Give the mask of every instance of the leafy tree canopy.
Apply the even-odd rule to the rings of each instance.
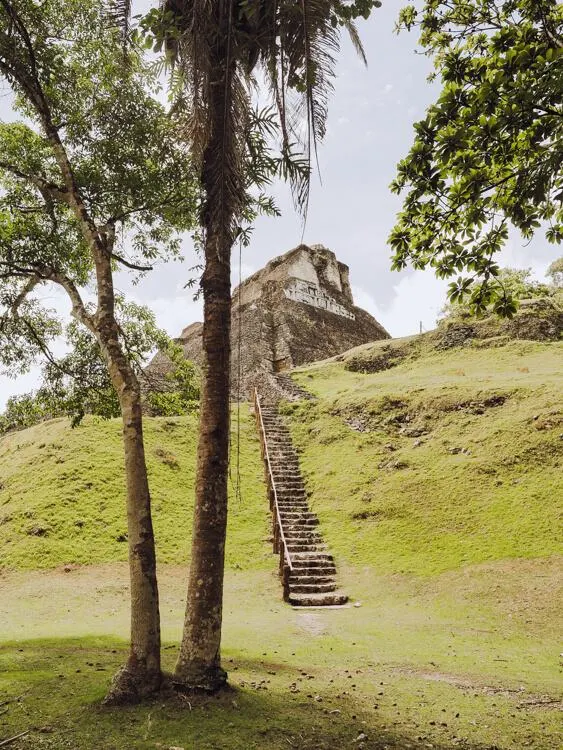
[[[60,358],[49,357],[42,370],[42,382],[37,391],[12,397],[7,401],[4,412],[0,416],[0,433],[25,428],[54,417],[70,417],[72,427],[78,426],[87,413],[106,419],[120,417],[120,405],[99,346],[93,335],[76,321],[71,321],[65,331],[69,352]],[[182,348],[173,343],[164,332],[157,327],[154,315],[148,308],[127,302],[121,297],[117,297],[118,316],[130,362],[143,386],[146,406],[154,416],[172,416],[185,414],[196,409],[199,401],[199,376],[193,363],[184,359]],[[156,348],[166,353],[172,366],[166,376],[165,383],[154,381],[143,369],[148,355]]]
[[[465,299],[474,313],[493,305],[496,312],[510,317],[516,310],[514,296],[502,281],[496,255],[507,239],[510,224],[517,228],[527,240],[537,231],[544,231],[548,242],[559,243],[563,240],[563,6],[555,0],[425,0],[421,10],[410,4],[400,12],[399,28],[420,28],[420,47],[434,60],[435,74],[443,88],[423,120],[415,124],[415,140],[407,157],[400,162],[391,189],[404,196],[403,207],[389,239],[393,252],[393,269],[404,269],[409,262],[416,268],[432,267],[441,278],[462,274],[449,285],[449,299],[453,302]]]
[[[42,304],[34,292],[38,284],[55,283],[64,288],[72,301],[74,314],[94,328],[100,323],[100,303],[108,291],[97,287],[98,309],[88,301],[96,275],[96,257],[91,248],[97,241],[111,260],[114,270],[132,270],[139,278],[154,261],[179,254],[181,231],[193,227],[197,211],[197,189],[187,148],[180,141],[162,105],[155,99],[159,84],[140,54],[131,51],[126,68],[115,32],[108,28],[104,2],[73,0],[49,0],[39,5],[32,0],[0,1],[0,72],[16,95],[15,109],[21,116],[21,122],[0,123],[0,362],[13,376],[47,353],[49,342],[63,331],[56,315]],[[132,328],[122,324],[120,331],[124,348],[130,351]]]
[[[563,257],[560,257],[551,263],[547,270],[546,275],[551,279],[553,284],[558,288],[563,288]]]
[[[515,301],[524,300],[536,300],[542,298],[548,298],[557,305],[562,301],[560,290],[556,283],[548,284],[536,281],[532,276],[532,269],[501,268],[496,278],[507,294]],[[470,302],[472,289],[470,289],[466,299],[445,305],[441,312],[441,317],[469,317],[473,313]],[[487,308],[487,312],[491,312],[492,305]]]

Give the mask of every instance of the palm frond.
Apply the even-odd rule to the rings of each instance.
[[[343,24],[349,35],[351,41],[358,55],[361,59],[363,63],[367,66],[368,62],[364,46],[359,35],[357,28],[354,22],[350,20],[345,20]]]
[[[307,211],[312,157],[317,158],[318,146],[325,136],[329,99],[332,93],[342,26],[346,29],[362,61],[366,61],[365,52],[353,21],[347,21],[334,25],[336,0],[245,0],[241,3],[230,0],[162,0],[163,17],[174,20],[165,41],[169,57],[182,70],[183,84],[184,133],[191,145],[197,162],[201,165],[215,128],[219,126],[230,141],[222,168],[214,159],[215,169],[223,169],[225,195],[246,183],[242,175],[235,177],[236,170],[245,168],[245,150],[248,146],[247,127],[251,117],[251,82],[254,69],[259,64],[265,74],[278,115],[281,163],[286,165],[284,173],[291,185],[296,206],[305,216]],[[229,84],[220,125],[211,105],[218,70],[216,57],[218,49],[227,55],[225,24],[228,15],[228,30]],[[240,208],[240,200],[231,194],[228,204]],[[222,73],[227,75],[224,59]]]

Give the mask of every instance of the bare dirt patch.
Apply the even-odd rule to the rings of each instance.
[[[310,635],[319,636],[327,632],[325,624],[322,615],[308,612],[296,613],[296,622],[299,627]]]

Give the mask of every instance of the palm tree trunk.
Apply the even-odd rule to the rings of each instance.
[[[226,683],[227,674],[221,667],[220,655],[225,545],[227,517],[227,488],[229,451],[231,287],[230,268],[233,210],[224,194],[225,181],[232,178],[229,171],[232,143],[232,111],[230,97],[234,68],[228,61],[226,46],[227,33],[223,33],[215,49],[211,80],[216,82],[211,99],[212,135],[203,156],[202,181],[207,196],[202,218],[205,231],[205,268],[201,283],[204,299],[203,348],[204,357],[192,549],[183,637],[174,677],[177,687],[215,691]]]
[[[231,315],[229,261],[221,261],[213,248],[218,245],[209,237],[206,249],[206,268],[202,284],[205,298],[204,311],[203,346],[205,354],[205,368],[201,402],[200,425],[192,549],[184,630],[174,681],[177,685],[214,691],[226,682],[226,673],[222,670],[220,661],[224,560],[227,514],[227,494],[229,421],[230,313]]]

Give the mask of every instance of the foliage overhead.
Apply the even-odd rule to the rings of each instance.
[[[544,231],[548,242],[560,243],[563,239],[563,6],[555,0],[425,0],[421,10],[410,4],[400,12],[399,29],[420,29],[420,46],[434,62],[435,70],[431,78],[439,78],[442,88],[436,101],[428,108],[425,118],[415,124],[414,143],[407,157],[400,162],[391,189],[398,194],[404,193],[403,206],[389,240],[393,253],[393,268],[400,271],[410,262],[417,269],[432,267],[441,279],[466,272],[450,284],[448,296],[452,302],[468,298],[472,312],[481,312],[492,303],[496,312],[510,317],[516,310],[514,298],[504,286],[495,257],[508,238],[510,224],[529,240],[536,231]]]
[[[137,278],[150,269],[152,262],[179,254],[181,230],[192,228],[196,211],[196,185],[190,159],[162,105],[155,98],[159,84],[140,54],[131,52],[125,71],[122,53],[105,21],[105,5],[99,1],[51,0],[39,6],[31,0],[0,0],[0,73],[15,94],[15,110],[22,120],[0,124],[0,362],[12,375],[22,371],[42,355],[49,357],[49,342],[62,332],[57,316],[40,302],[35,289],[46,282],[60,285],[71,298],[74,314],[95,323],[96,308],[84,294],[96,275],[96,258],[91,245],[105,247],[115,270],[132,270]],[[123,325],[119,333],[124,350],[131,350],[131,342],[140,334]],[[98,305],[102,290],[97,288]]]
[[[0,433],[25,428],[54,417],[70,417],[72,427],[79,425],[87,413],[106,419],[121,416],[119,400],[110,378],[107,366],[94,336],[76,321],[71,321],[65,332],[69,352],[58,359],[50,358],[42,368],[42,381],[38,391],[8,398],[4,412],[0,416]],[[196,410],[199,399],[199,378],[194,364],[184,359],[182,349],[171,341],[157,326],[153,313],[145,307],[130,303],[119,297],[117,301],[120,327],[123,331],[129,359],[139,379],[143,384],[145,404],[153,416],[179,416]],[[172,365],[164,384],[153,379],[143,370],[147,356],[156,348],[166,353]]]
[[[307,209],[312,156],[325,134],[328,100],[333,88],[336,58],[340,45],[340,30],[344,27],[364,62],[365,55],[355,24],[357,17],[368,18],[373,8],[381,7],[381,0],[316,0],[301,2],[249,0],[223,3],[216,14],[204,0],[169,0],[148,14],[142,21],[146,44],[158,51],[165,49],[167,58],[177,67],[172,80],[176,114],[183,115],[185,131],[197,163],[201,163],[213,124],[209,107],[214,46],[222,33],[217,20],[227,13],[228,55],[234,69],[234,79],[229,104],[235,125],[229,168],[230,173],[241,175],[241,181],[225,179],[225,191],[229,191],[235,220],[239,219],[253,199],[252,187],[261,187],[276,176],[287,179],[292,187],[296,205],[304,214]],[[258,70],[263,74],[268,87],[271,106],[257,112],[251,99]],[[257,133],[268,136],[254,142]],[[240,182],[245,183],[246,191],[240,190]],[[271,145],[280,140],[279,150]]]

